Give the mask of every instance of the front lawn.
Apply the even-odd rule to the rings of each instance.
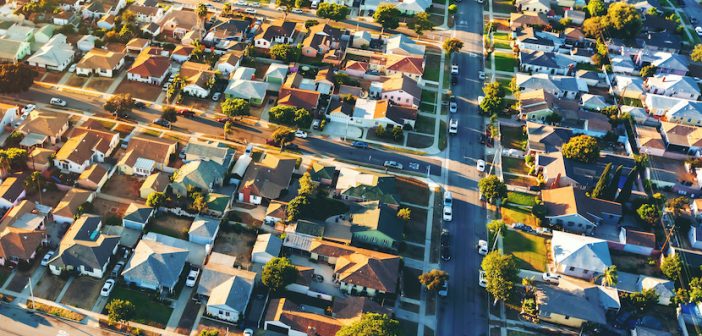
[[[446,122],[442,120],[440,123],[439,136],[438,145],[439,149],[443,151],[447,146],[447,128],[448,126]]]
[[[586,70],[598,72],[601,70],[598,67],[591,63],[577,63],[576,65],[576,69],[579,70]]]
[[[421,284],[419,282],[418,278],[422,273],[423,271],[408,267],[404,267],[402,271],[403,276],[402,280],[403,282],[402,291],[404,296],[413,299],[419,299],[420,297]]]
[[[536,228],[540,226],[540,220],[528,211],[508,204],[504,204],[500,209],[502,217],[505,223],[509,224],[518,223],[522,223],[530,226]]]
[[[502,157],[502,164],[503,172],[507,173],[527,175],[529,171],[528,168],[522,159],[510,157]]]
[[[509,33],[503,32],[496,32],[494,33],[493,34],[493,39],[494,47],[504,49],[510,50],[513,48],[510,44],[510,40]]]
[[[419,208],[408,206],[402,206],[410,209],[411,213],[411,219],[404,224],[404,229],[403,236],[405,240],[416,243],[420,244],[424,244],[426,237],[427,221],[427,210]],[[423,260],[423,251],[422,256],[418,260]]]
[[[437,92],[426,90],[422,90],[421,97],[421,102],[423,103],[427,103],[436,104]]]
[[[167,305],[153,299],[151,294],[126,288],[127,287],[117,286],[113,291],[110,297],[110,300],[119,299],[127,300],[134,304],[135,308],[134,316],[132,321],[161,328],[165,327],[172,313],[173,309]]]
[[[399,194],[401,202],[406,202],[422,206],[428,206],[430,191],[426,183],[412,178],[398,176],[396,179],[396,186],[397,194]]]
[[[422,115],[418,115],[415,125],[415,131],[420,133],[429,134],[433,135],[435,131],[436,118],[434,118]]]
[[[493,4],[493,9],[495,13],[509,14],[516,11],[516,9],[514,5],[512,5],[512,2],[508,0],[507,1],[503,0],[498,0],[500,1],[494,1]],[[485,6],[488,7],[487,2],[485,2]]]
[[[517,65],[517,60],[514,54],[510,53],[496,52],[494,53],[495,63],[495,67],[497,71],[514,72],[514,70]]]
[[[439,81],[441,59],[441,55],[433,54],[428,52],[425,57],[426,57],[425,67],[423,77],[426,80],[435,81]]]
[[[547,259],[547,248],[546,239],[536,235],[508,229],[505,231],[504,240],[504,253],[513,255],[519,268],[542,272],[546,271]]]
[[[535,196],[530,194],[518,192],[508,192],[507,202],[516,204],[524,206],[530,207],[535,205]]]

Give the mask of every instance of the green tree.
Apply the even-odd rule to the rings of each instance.
[[[462,41],[456,38],[450,38],[445,40],[444,41],[442,47],[443,51],[447,53],[449,57],[450,55],[454,53],[460,51],[463,47],[464,45]]]
[[[537,323],[539,322],[537,305],[534,297],[524,297],[522,300],[521,315],[526,318],[533,323]]]
[[[269,53],[272,59],[281,60],[287,62],[296,61],[299,57],[302,51],[297,46],[293,46],[289,44],[275,44],[269,49]]]
[[[626,38],[632,38],[637,36],[642,26],[641,12],[636,9],[636,7],[625,2],[615,2],[610,4],[607,10],[606,20],[607,26],[613,34]]]
[[[219,331],[216,329],[202,329],[198,335],[199,336],[219,336]]]
[[[645,222],[651,226],[655,224],[660,220],[661,216],[660,209],[659,211],[658,207],[652,204],[643,204],[637,209],[637,213],[640,218]]]
[[[171,106],[165,106],[162,111],[161,118],[170,122],[176,122],[178,114],[175,108]]]
[[[479,106],[482,112],[489,115],[493,115],[502,112],[505,103],[504,101],[505,93],[502,87],[499,82],[492,82],[487,84],[483,87],[484,97]]]
[[[310,112],[308,111],[304,108],[297,108],[294,113],[294,117],[293,121],[296,126],[300,128],[309,128],[313,118]]]
[[[29,194],[33,194],[37,192],[41,192],[43,186],[46,186],[46,182],[44,176],[40,172],[34,171],[29,175],[25,178],[24,183],[25,188]]]
[[[651,65],[647,65],[647,66],[642,67],[640,71],[640,76],[644,78],[651,77],[655,74],[656,70],[657,70],[655,66]]]
[[[611,180],[610,180],[609,184],[601,198],[608,200],[614,200],[617,192],[623,169],[623,165],[619,165],[615,170]]]
[[[591,38],[599,38],[605,30],[606,26],[606,19],[600,16],[592,17],[586,19],[583,23],[582,27],[583,33],[587,36]]]
[[[294,125],[295,112],[296,108],[292,106],[286,105],[276,105],[269,110],[269,120],[272,122],[287,125]]]
[[[402,140],[403,138],[403,128],[399,126],[396,126],[392,128],[391,133],[393,140],[398,141]]]
[[[492,251],[486,255],[481,264],[482,269],[486,272],[487,290],[495,298],[495,302],[499,300],[507,301],[510,297],[514,288],[515,283],[518,279],[518,269],[512,255],[504,255],[497,251]]]
[[[226,3],[223,5],[222,12],[225,15],[231,14],[230,13],[232,9],[231,3]]]
[[[634,183],[636,181],[638,174],[638,168],[634,167],[629,173],[617,197],[617,202],[622,203],[627,202],[631,195]]]
[[[146,202],[146,205],[150,207],[157,208],[164,204],[166,200],[166,196],[165,193],[161,192],[153,192],[148,195]]]
[[[490,234],[495,235],[499,232],[501,236],[504,236],[506,225],[504,221],[502,220],[497,219],[490,221],[487,225],[487,229]]]
[[[295,0],[276,0],[276,5],[280,7],[284,7],[286,8],[285,11],[287,14],[295,5]]]
[[[448,10],[450,14],[454,14],[456,13],[458,8],[456,4],[450,4],[448,8]]]
[[[679,280],[682,270],[682,263],[680,259],[679,255],[675,254],[668,257],[664,257],[660,265],[661,272],[668,278],[674,281]]]
[[[232,132],[233,128],[233,124],[231,121],[227,120],[224,125],[223,128],[224,136],[225,140],[227,139],[228,135]]]
[[[289,202],[286,208],[286,222],[293,222],[300,218],[302,214],[306,212],[310,203],[308,197],[303,195],[298,195]]]
[[[606,8],[603,0],[590,0],[587,4],[587,9],[591,17],[601,16],[602,15],[606,12]]]
[[[507,197],[507,188],[505,184],[498,177],[494,175],[489,175],[479,180],[479,190],[481,195],[491,202],[492,202],[498,199],[502,199]]]
[[[305,28],[308,29],[311,27],[319,24],[319,21],[314,19],[308,19],[310,20],[306,20],[304,24]],[[320,3],[319,5],[321,6],[323,4],[327,4],[325,3]]]
[[[329,3],[323,2],[318,5],[316,13],[317,17],[329,19],[335,21],[341,21],[345,20],[350,13],[350,8],[346,6],[339,4]]]
[[[337,332],[335,336],[400,336],[400,326],[398,321],[390,318],[388,315],[375,313],[364,313],[360,319],[350,324],[345,325]]]
[[[404,221],[409,221],[411,218],[411,210],[408,208],[403,208],[399,209],[396,215],[397,217],[398,218]]]
[[[118,94],[114,95],[107,100],[103,106],[105,110],[114,114],[123,115],[123,114],[131,112],[135,102],[130,93],[126,93],[124,94]]]
[[[616,287],[616,286],[618,282],[618,273],[616,265],[611,265],[605,269],[604,273],[598,276],[598,277],[601,281],[602,285],[608,287]]]
[[[208,12],[208,9],[205,3],[198,3],[197,8],[196,6],[195,12],[200,19],[202,19],[206,17]]]
[[[0,65],[0,93],[5,94],[10,94],[23,92],[28,90],[33,85],[35,77],[37,76],[37,72],[33,69],[24,63],[5,63]]]
[[[28,155],[27,150],[18,148],[9,148],[4,150],[0,150],[0,157],[6,157],[9,162],[10,166],[15,169],[22,169],[26,167],[27,159]]]
[[[440,288],[444,282],[448,280],[448,273],[445,271],[437,269],[434,269],[430,271],[422,274],[418,277],[421,284],[425,286],[428,291],[434,291]]]
[[[243,99],[239,98],[227,98],[220,104],[222,113],[230,117],[240,117],[244,116],[249,115],[250,111],[250,106],[249,102]]]
[[[276,129],[272,134],[272,140],[283,149],[286,145],[291,142],[295,139],[294,133],[296,132],[292,129],[287,127],[281,126]]]
[[[288,258],[282,257],[271,258],[264,266],[261,277],[261,280],[263,284],[273,291],[277,291],[282,289],[296,280],[297,274],[297,269]]]
[[[643,313],[649,312],[651,308],[657,304],[659,296],[653,288],[645,289],[640,292],[626,293],[622,293],[622,298],[624,302],[628,303],[628,306],[632,307],[636,315],[645,314]]]
[[[565,158],[572,159],[585,163],[594,163],[599,158],[600,150],[597,140],[593,137],[586,135],[578,135],[570,138],[568,142],[562,146],[562,153]]]
[[[689,205],[690,201],[687,197],[683,196],[679,196],[670,200],[667,203],[667,207],[672,210],[671,211],[675,217],[679,217],[683,212]]]
[[[134,315],[135,311],[135,307],[133,303],[127,300],[119,299],[115,298],[110,301],[105,307],[108,313],[108,320],[112,323],[121,323],[128,322]]]
[[[651,16],[656,16],[660,14],[658,10],[654,7],[650,7],[645,13]]]
[[[419,35],[421,35],[424,31],[431,30],[433,29],[434,25],[430,20],[429,18],[429,14],[425,12],[422,12],[415,14],[414,19],[415,19],[414,24],[414,31]]]
[[[311,176],[309,172],[305,172],[298,181],[299,181],[298,195],[309,197],[311,197],[316,193],[317,185],[313,180],[312,182]]]
[[[591,198],[602,198],[605,194],[607,185],[609,181],[609,172],[613,163],[607,163],[596,184],[591,194]]]
[[[376,126],[374,130],[375,134],[379,137],[385,137],[386,131],[386,129],[384,125],[380,124],[381,125]]]
[[[702,44],[696,44],[690,55],[690,58],[695,62],[702,62]]]
[[[399,27],[399,21],[401,16],[401,12],[392,4],[384,3],[378,6],[373,16],[375,22],[380,24],[385,29],[395,29]]]

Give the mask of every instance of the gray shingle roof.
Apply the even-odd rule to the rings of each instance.
[[[155,283],[162,287],[173,288],[176,284],[183,269],[188,255],[188,251],[177,247],[167,245],[156,241],[146,240],[141,240],[137,246],[132,257],[121,274],[129,281],[140,281],[146,283]]]

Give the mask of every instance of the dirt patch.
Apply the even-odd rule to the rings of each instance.
[[[67,282],[67,279],[47,273],[42,277],[34,287],[33,290],[35,296],[46,299],[51,301],[55,301],[63,288]]]
[[[47,189],[41,193],[36,192],[31,195],[27,195],[26,200],[34,202],[39,202],[44,205],[52,207],[55,207],[65,195],[68,191],[63,191],[58,189],[52,190]]]
[[[123,80],[117,88],[114,93],[117,94],[128,93],[132,95],[132,97],[144,100],[151,101],[155,101],[163,91],[161,86],[153,85],[146,84],[128,80]]]
[[[144,181],[133,176],[117,174],[114,174],[103,187],[102,192],[107,194],[132,200],[137,200],[140,196],[139,189]]]
[[[82,87],[86,82],[88,78],[86,77],[78,76],[74,74],[73,75],[72,74],[68,80],[67,79],[66,85],[76,87],[82,88]]]
[[[427,148],[433,145],[434,140],[433,136],[424,135],[413,133],[407,133],[407,146],[415,148]]]
[[[194,109],[201,110],[206,112],[210,110],[210,106],[212,105],[213,101],[210,99],[204,99],[192,97],[185,95],[184,96],[184,97],[182,105],[190,107]]]
[[[105,219],[112,216],[122,218],[128,207],[127,204],[110,201],[99,198],[97,198],[92,202],[94,209],[94,213],[101,216],[104,220]]]
[[[104,283],[101,279],[97,279],[85,276],[81,276],[76,278],[70,285],[61,301],[61,303],[77,307],[88,310],[91,310],[98,298],[102,287]]]
[[[235,217],[240,223],[246,224],[253,227],[259,227],[262,225],[262,221],[255,218],[249,213],[245,212],[237,211],[233,211],[233,215],[237,217]]]
[[[223,228],[219,233],[214,243],[213,251],[237,257],[237,263],[247,268],[251,263],[251,252],[255,243],[257,235],[254,231],[242,230],[244,229],[237,230],[229,229],[223,226]]]
[[[41,81],[43,82],[55,84],[59,82],[59,81],[64,75],[64,73],[56,72],[47,72],[44,76]]]
[[[180,217],[170,214],[159,214],[146,226],[146,231],[150,232],[154,232],[162,234],[181,239],[188,240],[188,232],[193,221],[193,219],[188,217]]]
[[[94,91],[102,92],[106,92],[107,90],[113,83],[113,82],[118,79],[112,78],[98,77],[94,77],[86,86],[86,88],[96,90]]]

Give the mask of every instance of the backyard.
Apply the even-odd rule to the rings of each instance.
[[[315,211],[307,211],[301,215],[304,219],[315,220],[325,220],[330,217],[341,214],[347,213],[349,210],[349,206],[341,201],[326,197],[315,197],[310,199],[310,204],[309,208]]]
[[[494,31],[493,36],[494,47],[497,48],[511,50],[512,48],[510,44],[510,40],[509,33],[505,32],[495,32]]]
[[[525,150],[527,140],[528,140],[527,136],[521,127],[516,127],[501,125],[500,128],[501,143],[504,147],[508,149]]]
[[[535,196],[527,193],[515,192],[508,192],[507,201],[509,203],[513,203],[521,206],[528,207],[533,207],[536,203]]]
[[[611,250],[610,253],[613,265],[617,265],[619,271],[637,274],[643,274],[656,277],[663,277],[663,276],[656,262],[649,263],[648,259],[644,256],[623,252],[624,251]]]
[[[162,328],[165,326],[169,319],[173,309],[163,303],[157,301],[152,298],[152,294],[134,290],[132,290],[122,286],[115,287],[115,288],[110,296],[110,300],[121,299],[129,301],[133,303],[135,307],[134,317],[131,319],[136,322]]]
[[[502,218],[505,223],[509,224],[518,223],[522,223],[532,227],[533,228],[538,228],[540,225],[540,219],[534,216],[530,211],[521,209],[522,208],[510,206],[509,204],[506,204],[500,208]]]
[[[542,272],[546,271],[547,259],[547,243],[546,239],[536,235],[514,230],[507,229],[504,235],[504,253],[507,255],[513,255],[519,268]]]
[[[67,282],[67,278],[63,277],[56,276],[51,274],[45,274],[36,284],[33,289],[33,294],[38,297],[46,299],[51,301],[55,301],[60,293],[62,289]]]
[[[424,243],[426,235],[426,226],[427,210],[425,209],[408,206],[402,206],[411,209],[411,216],[410,220],[405,223],[404,230],[404,239],[411,242],[422,244]]]
[[[175,216],[171,214],[162,214],[157,216],[146,226],[145,231],[158,233],[181,239],[188,240],[188,232],[193,221],[193,218]]]
[[[134,176],[119,174],[114,174],[105,184],[103,187],[102,192],[106,194],[131,200],[136,200],[140,198],[140,194],[139,189],[142,185],[143,181]]]
[[[526,175],[529,173],[529,169],[526,165],[523,159],[516,158],[503,156],[502,159],[502,167],[504,173],[510,173],[515,174]]]
[[[237,224],[223,224],[219,233],[216,238],[213,250],[215,252],[231,255],[237,258],[237,264],[247,266],[250,264],[251,252],[256,241],[257,234],[255,230],[247,230]]]

